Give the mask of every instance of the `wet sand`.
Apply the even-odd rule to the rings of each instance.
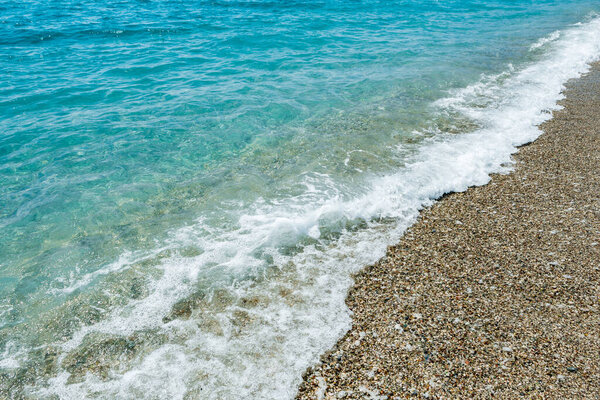
[[[357,275],[355,284],[348,294],[347,303],[353,313],[353,327],[330,352],[322,356],[323,363],[307,370],[296,399],[495,398],[600,399],[600,66],[596,64],[588,75],[568,83],[562,110],[554,113],[554,118],[541,126],[545,133],[533,143],[522,147],[514,157],[516,170],[507,175],[494,175],[487,185],[448,195],[424,211],[398,244],[389,248],[386,256]]]

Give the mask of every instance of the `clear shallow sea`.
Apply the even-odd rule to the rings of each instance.
[[[53,398],[292,399],[303,372],[351,326],[344,300],[353,272],[378,259],[414,219],[419,209],[444,193],[487,182],[489,173],[507,171],[515,146],[533,140],[540,133],[536,126],[550,117],[565,81],[578,76],[600,55],[600,7],[597,1],[261,1],[39,1],[0,2],[0,397]]]

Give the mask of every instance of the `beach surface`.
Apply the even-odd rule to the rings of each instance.
[[[600,394],[600,69],[597,63],[588,74],[567,84],[561,110],[540,127],[545,133],[531,144],[522,147],[514,157],[514,171],[506,175],[494,175],[489,184],[447,195],[424,211],[398,244],[389,248],[386,256],[357,275],[346,301],[353,314],[353,326],[331,351],[321,357],[322,363],[307,370],[296,399],[496,398],[599,399]]]

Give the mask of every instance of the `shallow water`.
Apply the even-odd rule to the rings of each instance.
[[[415,218],[419,209],[444,193],[487,182],[489,173],[506,171],[515,147],[540,135],[536,126],[551,116],[565,81],[578,76],[600,55],[600,11],[596,1],[486,2],[477,1],[295,2],[244,1],[198,2],[28,2],[0,4],[0,279],[0,395],[36,398],[292,398],[302,372],[349,327],[350,317],[343,301],[353,272],[376,260]]]

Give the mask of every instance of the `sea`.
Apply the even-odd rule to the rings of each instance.
[[[489,182],[491,173],[507,173],[514,167],[510,155],[542,133],[537,127],[559,109],[565,82],[588,71],[590,62],[600,59],[600,3],[596,0],[186,0],[1,0],[0,5],[0,398],[37,399],[293,399],[304,372],[351,327],[351,314],[344,301],[354,273],[383,256],[425,208],[442,195]]]

